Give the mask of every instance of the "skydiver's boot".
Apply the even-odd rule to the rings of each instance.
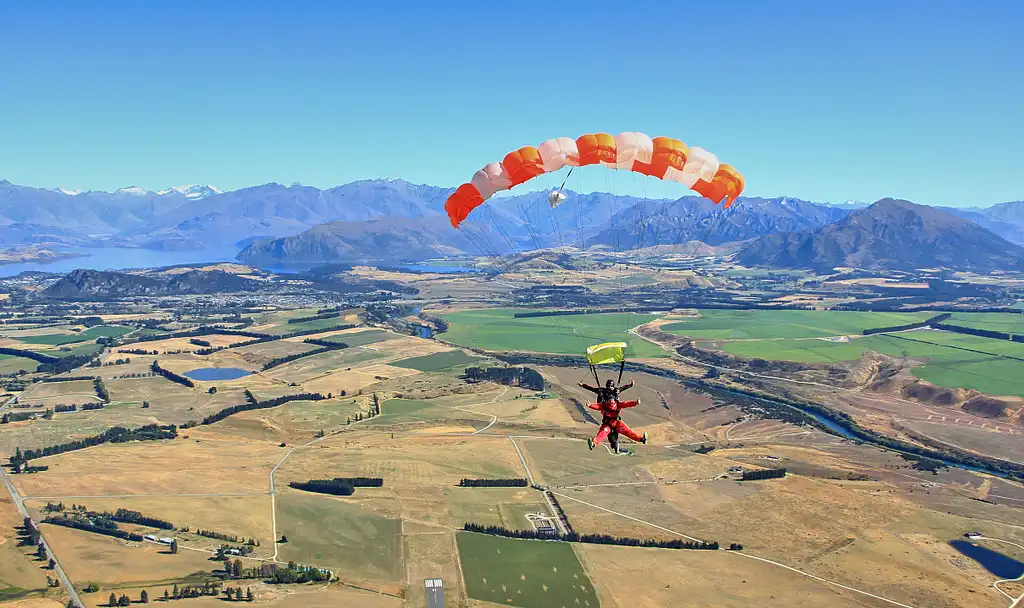
[[[642,437],[641,439],[641,443],[646,445],[648,441],[647,433],[645,432]]]
[[[591,451],[595,448],[595,442],[592,438],[588,438],[588,446]]]

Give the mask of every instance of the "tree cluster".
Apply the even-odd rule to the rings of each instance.
[[[198,338],[192,338],[188,341],[194,345],[204,347],[212,347],[211,343],[207,340],[205,340]]]
[[[528,479],[522,478],[498,479],[476,479],[462,478],[458,485],[461,487],[528,487]]]
[[[87,364],[93,359],[93,355],[70,355],[62,358],[58,358],[52,362],[47,362],[41,363],[36,370],[42,373],[58,374],[67,372]]]
[[[333,574],[328,570],[310,566],[299,565],[294,562],[289,562],[286,568],[282,568],[278,567],[273,570],[268,582],[282,584],[316,582],[327,582],[331,580]]]
[[[60,360],[59,358],[34,351],[5,347],[0,347],[0,354],[21,357],[31,359],[43,364],[53,364]]]
[[[349,496],[353,494],[355,490],[354,486],[343,479],[312,479],[305,482],[293,481],[288,484],[293,488],[306,491],[339,496]]]
[[[747,470],[742,473],[741,480],[745,481],[754,480],[760,480],[778,478],[784,478],[786,475],[786,468],[772,468],[774,469],[752,470]]]
[[[169,380],[190,388],[195,386],[194,382],[190,379],[160,367],[158,361],[154,360],[151,367],[153,372],[160,375]]]
[[[123,594],[119,597],[114,593],[112,592],[109,597],[108,604],[106,605],[113,607],[125,607],[130,606],[132,602],[127,595]]]
[[[557,534],[553,536],[532,530],[511,530],[498,526],[486,526],[477,524],[467,523],[463,526],[466,531],[518,539],[555,540],[580,543],[631,546],[639,547],[702,550],[719,550],[719,543],[715,541],[690,541],[679,539],[666,540],[656,539],[642,539],[627,537],[617,537],[600,534],[579,534],[574,532],[566,534]]]
[[[259,402],[247,388],[245,394],[248,402],[244,404],[228,407],[221,410],[216,413],[206,417],[202,421],[203,426],[215,423],[234,414],[244,411],[272,408],[281,405],[290,401],[301,400],[317,401],[331,398],[319,393],[302,393],[282,396]]]
[[[228,586],[224,591],[228,601],[242,601],[253,602],[255,598],[250,588],[244,590],[240,587],[233,588]]]
[[[109,393],[108,392],[101,377],[98,376],[93,379],[93,386],[98,398],[104,403],[109,403],[110,401]]]
[[[468,367],[465,372],[466,379],[470,381],[490,381],[506,385],[517,386],[537,391],[544,390],[544,380],[540,373],[532,368],[524,367],[490,367],[486,368],[476,367]]]
[[[242,538],[232,534],[224,533],[212,530],[198,529],[194,532],[201,536],[214,539],[237,543],[243,542]]]
[[[194,585],[186,585],[179,588],[177,584],[173,585],[173,590],[169,593],[165,588],[163,596],[163,601],[177,600],[219,595],[220,584],[205,581],[202,586]]]
[[[343,349],[350,347],[347,343],[335,341],[329,339],[307,338],[302,342],[309,344],[330,348],[336,348]]]
[[[106,403],[95,403],[89,402],[91,403],[86,403],[82,404],[80,409],[83,411],[104,409]]]

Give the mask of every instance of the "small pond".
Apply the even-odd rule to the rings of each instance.
[[[972,559],[992,574],[1002,579],[1013,579],[1024,575],[1024,563],[1004,554],[980,545],[963,540],[952,540],[949,544],[963,555]]]
[[[238,368],[225,368],[210,367],[195,369],[185,373],[184,375],[192,379],[202,381],[224,381],[237,379],[251,374],[251,372]]]

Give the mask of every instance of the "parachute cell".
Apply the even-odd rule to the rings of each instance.
[[[484,198],[476,187],[471,184],[463,184],[448,198],[445,204],[445,209],[448,214],[453,227],[457,227],[469,214],[474,209],[484,202]]]
[[[503,159],[502,164],[508,176],[510,187],[523,183],[545,172],[542,160],[538,149],[531,146],[526,146],[510,153]]]
[[[579,166],[586,166],[600,163],[607,166],[615,166],[616,160],[616,142],[614,137],[605,133],[583,135],[576,140],[579,156]]]
[[[559,137],[547,140],[538,147],[545,172],[551,172],[556,171],[566,166],[579,166],[579,153],[577,145],[573,139],[566,137]]]
[[[612,363],[620,363],[624,361],[627,344],[624,342],[612,342],[594,345],[587,348],[586,355],[589,364],[593,366]]]
[[[744,180],[741,174],[728,164],[721,164],[713,179],[709,181],[699,180],[692,186],[693,190],[718,204],[725,198],[725,208],[729,208],[743,190]]]
[[[639,132],[624,132],[614,137],[606,133],[586,134],[576,139],[561,137],[546,140],[537,147],[527,146],[510,153],[499,163],[490,163],[474,174],[470,182],[459,187],[449,198],[445,206],[453,226],[458,227],[471,211],[497,193],[514,187],[542,174],[566,168],[599,164],[613,168],[629,170],[666,180],[678,182],[718,203],[724,199],[728,208],[740,195],[745,187],[742,175],[729,165],[721,165],[714,154],[697,147],[690,148],[680,140],[668,137],[651,138]],[[554,206],[565,200],[560,187],[556,198],[549,195],[549,202]]]

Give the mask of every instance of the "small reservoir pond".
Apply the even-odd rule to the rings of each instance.
[[[964,540],[952,540],[949,544],[960,553],[976,562],[988,571],[1001,579],[1013,579],[1024,575],[1024,563],[1004,554],[980,545]]]
[[[251,374],[251,372],[238,368],[225,368],[210,367],[206,368],[199,368],[185,373],[184,375],[194,380],[205,381],[219,381],[234,380]]]

